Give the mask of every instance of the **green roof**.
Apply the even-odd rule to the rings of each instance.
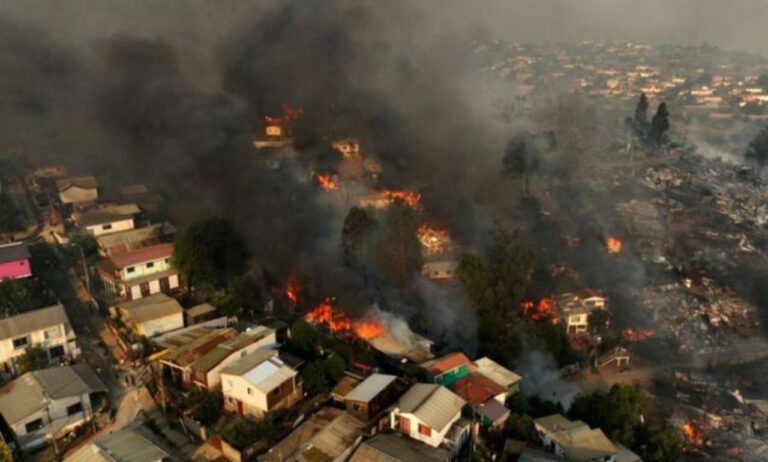
[[[263,339],[275,331],[274,330],[263,326],[258,326],[255,328],[245,332],[234,338],[223,342],[207,353],[202,356],[190,366],[192,369],[198,372],[205,373],[212,369],[234,352],[246,347]]]

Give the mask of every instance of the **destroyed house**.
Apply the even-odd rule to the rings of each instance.
[[[95,203],[98,199],[98,181],[92,176],[82,176],[80,177],[73,177],[57,180],[56,185],[58,192],[60,202],[65,205],[70,204],[80,206]]]
[[[472,361],[463,353],[458,352],[452,353],[442,357],[430,360],[421,364],[421,368],[425,370],[431,382],[446,386],[450,385],[455,381],[467,375]]]
[[[368,422],[380,416],[386,409],[397,397],[399,393],[399,383],[396,376],[381,374],[373,374],[361,382],[344,397],[345,406],[348,413],[365,422]]]
[[[171,294],[179,288],[179,273],[171,264],[171,258],[173,251],[173,246],[169,243],[163,243],[123,253],[113,255],[102,261],[99,270],[102,282],[119,297],[126,300],[136,300],[158,293]]]
[[[615,462],[615,457],[618,452],[616,447],[605,435],[600,429],[592,429],[585,423],[581,421],[571,421],[559,414],[555,414],[534,420],[534,426],[543,445],[547,450],[568,461],[575,462],[589,462],[593,461],[606,462]]]
[[[270,350],[258,349],[232,363],[221,371],[222,392],[224,397],[224,406],[227,411],[235,413],[241,416],[262,417],[267,413],[277,410],[290,408],[302,398],[302,390],[301,385],[297,380],[298,372],[279,359],[277,350]]]
[[[18,357],[23,354],[28,347],[39,347],[43,349],[51,362],[61,361],[79,356],[80,351],[76,342],[76,336],[62,304],[43,308],[0,319],[0,360],[6,372],[16,371],[16,362]]]
[[[412,386],[397,402],[392,408],[390,416],[390,424],[391,428],[413,439],[420,441],[433,447],[445,446],[455,454],[459,451],[468,437],[469,427],[461,422],[461,414],[466,402],[460,397],[441,385],[418,383]]]
[[[32,272],[30,262],[30,255],[26,244],[22,242],[15,242],[13,243],[0,245],[0,281],[25,278],[32,276]]]
[[[135,225],[134,219],[142,212],[136,204],[110,204],[95,207],[73,214],[73,222],[79,229],[92,235],[96,236],[134,229]]]
[[[135,334],[147,337],[154,337],[184,327],[183,309],[175,299],[160,293],[143,298],[118,304],[116,308],[119,315],[123,321]]]

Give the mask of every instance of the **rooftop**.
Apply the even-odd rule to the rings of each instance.
[[[177,300],[163,293],[159,293],[150,296],[120,304],[119,308],[127,312],[130,318],[137,323],[142,323],[172,315],[179,313],[183,315],[183,309]]]
[[[335,419],[345,411],[339,409],[326,407],[313,414],[286,437],[281,440],[268,451],[263,457],[264,462],[284,462],[288,460],[292,460],[296,453],[312,438],[325,428]]]
[[[109,255],[114,255],[137,250],[146,247],[159,244],[161,243],[160,239],[164,236],[175,232],[175,228],[171,225],[167,223],[150,225],[146,227],[106,234],[96,237],[100,247]]]
[[[219,344],[212,350],[201,357],[191,365],[192,370],[203,373],[210,371],[233,353],[257,342],[274,333],[272,329],[267,328],[263,326],[258,326],[243,333],[230,340],[226,340]]]
[[[438,358],[426,362],[421,365],[428,372],[433,375],[440,375],[455,369],[463,365],[467,365],[472,361],[463,353],[457,352]]]
[[[125,428],[97,438],[90,444],[82,446],[70,456],[65,458],[66,462],[153,462],[168,458],[168,454],[134,429]]]
[[[416,383],[398,400],[396,406],[401,412],[413,414],[422,421],[431,427],[437,429],[445,428],[461,410],[466,403],[463,399],[446,388],[436,384]]]
[[[219,345],[224,342],[236,338],[238,335],[234,329],[228,328],[223,329],[207,330],[201,335],[195,336],[189,341],[182,344],[166,355],[162,356],[162,362],[171,363],[183,368],[193,364],[213,350]]]
[[[61,324],[69,325],[69,320],[62,305],[56,305],[31,311],[6,318],[0,320],[0,339],[6,339],[18,337],[36,331]]]
[[[98,188],[98,183],[94,176],[82,176],[78,177],[70,177],[55,181],[59,191],[64,191],[74,186],[83,189],[93,189]]]
[[[0,263],[4,263],[22,260],[29,259],[30,255],[26,244],[22,242],[14,242],[12,243],[0,245]]]
[[[451,386],[452,390],[473,406],[477,406],[496,396],[507,392],[507,388],[500,385],[480,374],[472,373],[455,381]]]
[[[521,377],[515,373],[507,369],[489,358],[485,357],[479,359],[474,362],[476,372],[482,375],[496,383],[508,389],[512,385],[521,381]]]
[[[352,391],[345,396],[346,400],[365,402],[369,402],[394,382],[396,381],[397,377],[392,375],[378,374],[372,374],[355,387]]]
[[[185,311],[188,316],[194,317],[217,311],[216,310],[216,307],[207,303],[203,303],[190,308]]]
[[[404,436],[398,433],[388,433],[377,435],[361,444],[349,460],[349,462],[443,462],[450,459],[451,455],[447,450],[440,448],[435,448]]]
[[[132,204],[114,204],[104,205],[90,209],[84,212],[74,214],[73,218],[78,225],[83,226],[89,226],[108,223],[121,220],[128,219],[142,212],[137,205]]]
[[[546,430],[557,444],[563,448],[567,459],[577,462],[585,462],[609,455],[614,455],[618,453],[616,446],[610,441],[600,429],[592,429],[582,421],[570,421],[561,415],[557,414],[534,420],[536,424]]]
[[[287,380],[297,375],[296,371],[285,364],[278,358],[276,350],[257,350],[236,361],[222,370],[222,374],[239,376],[261,391],[267,393],[274,389]]]
[[[126,267],[134,265],[139,263],[148,262],[164,258],[170,258],[173,253],[173,245],[169,243],[161,243],[141,248],[134,250],[113,255],[108,259],[116,269],[120,270]]]
[[[343,413],[335,419],[315,436],[308,441],[300,451],[297,458],[297,462],[331,462],[335,460],[351,447],[355,442],[361,433],[362,428],[364,424],[353,417],[346,413]]]
[[[334,387],[332,391],[332,396],[336,399],[343,399],[362,381],[358,378],[350,375],[345,375]]]

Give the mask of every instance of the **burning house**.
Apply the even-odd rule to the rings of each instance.
[[[345,139],[338,139],[331,141],[331,147],[341,153],[344,158],[356,158],[360,157],[361,153],[361,149],[359,141],[350,137]]]

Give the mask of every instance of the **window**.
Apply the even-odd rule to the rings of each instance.
[[[102,230],[110,230],[112,229],[112,225],[111,223],[109,224],[103,224],[102,226]]]
[[[56,338],[61,336],[61,332],[59,326],[52,328],[45,331],[44,332],[44,338],[47,339]]]
[[[276,388],[271,392],[274,397],[276,397],[280,395],[280,387]]]
[[[53,347],[52,346],[49,350],[49,356],[52,358],[59,358],[64,356],[65,350],[64,352],[64,348],[61,344]]]
[[[83,409],[82,404],[83,403],[79,402],[69,406],[66,409],[68,417],[78,413],[81,413]]]
[[[170,258],[165,258],[165,264],[169,264],[170,262]]]
[[[131,272],[132,274],[135,270],[135,268],[131,266],[126,268],[126,272],[130,274]]]
[[[43,427],[43,420],[41,419],[36,419],[36,420],[29,422],[25,424],[25,429],[27,433],[30,433],[40,429]]]
[[[13,348],[16,349],[20,349],[26,347],[28,344],[28,337],[24,336],[26,337],[20,337],[13,340]]]
[[[431,436],[431,429],[430,427],[425,425],[419,424],[418,429],[419,433],[422,435],[427,436]]]
[[[154,262],[150,262],[146,264],[146,267],[149,268],[153,268],[154,266]]]
[[[247,389],[247,393],[248,395],[252,395],[252,390],[249,386]]]
[[[359,413],[361,411],[361,407],[360,404],[356,403],[353,403],[353,411],[357,413]]]

